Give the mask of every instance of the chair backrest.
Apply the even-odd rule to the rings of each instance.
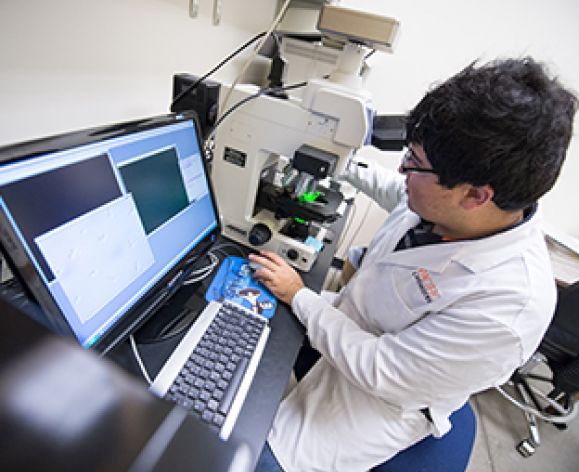
[[[559,363],[571,360],[579,355],[579,281],[567,287],[560,289],[557,305],[553,319],[544,337],[539,350],[546,355],[549,360]]]
[[[553,384],[557,391],[566,393],[571,395],[579,391],[579,281],[574,284],[560,290],[557,305],[553,319],[539,347],[539,351],[545,355],[553,374]]]
[[[556,311],[554,319],[557,325],[569,332],[572,333],[579,338],[579,323],[577,322],[579,319],[579,281],[571,285],[560,290],[558,300]]]

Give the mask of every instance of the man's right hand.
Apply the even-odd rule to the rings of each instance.
[[[300,276],[285,260],[275,253],[268,251],[261,251],[259,255],[255,254],[250,254],[248,259],[262,266],[254,272],[254,277],[261,282],[280,300],[290,305],[295,295],[300,289],[305,286]]]

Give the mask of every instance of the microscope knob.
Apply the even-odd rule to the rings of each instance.
[[[298,258],[299,254],[295,249],[289,249],[286,254],[287,256],[290,260],[294,261]]]
[[[255,246],[259,246],[262,245],[271,239],[272,233],[268,226],[262,223],[257,223],[251,228],[248,239],[251,244]]]

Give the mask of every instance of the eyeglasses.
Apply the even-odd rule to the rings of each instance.
[[[433,169],[420,167],[420,163],[412,149],[408,148],[402,158],[401,165],[399,169],[401,173],[420,173],[438,175],[438,172]]]

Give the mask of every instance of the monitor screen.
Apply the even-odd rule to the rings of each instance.
[[[205,164],[196,119],[190,115],[176,114],[88,130],[0,148],[0,241],[13,269],[46,314],[45,324],[58,331],[73,335],[83,346],[105,351],[134,331],[165,300],[191,260],[206,250],[219,232],[219,219]]]

